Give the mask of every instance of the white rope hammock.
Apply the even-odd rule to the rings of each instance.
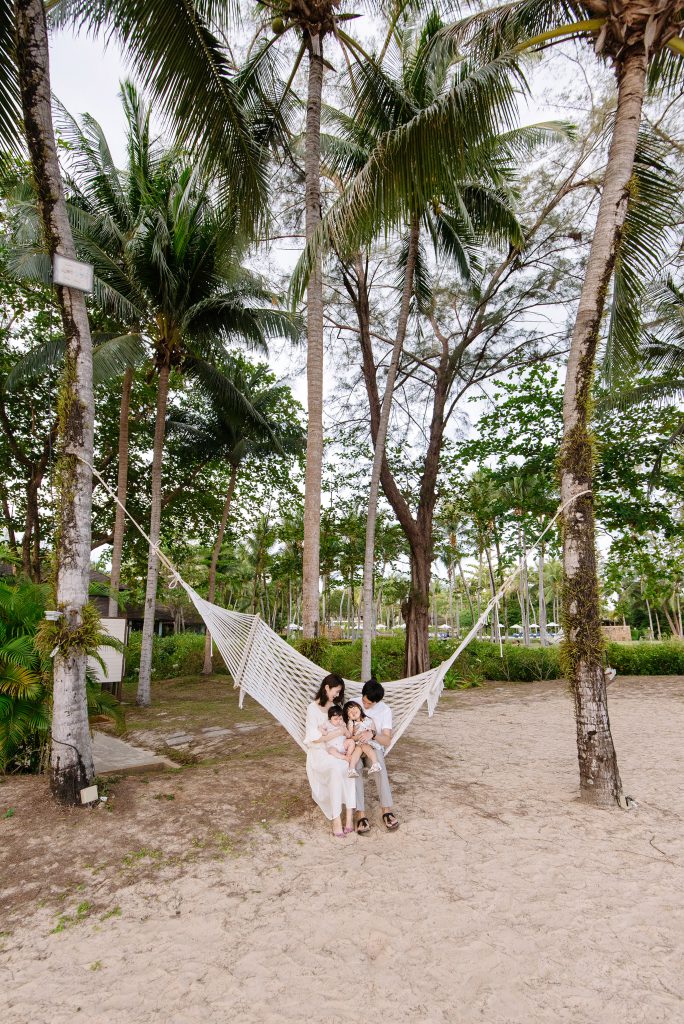
[[[128,512],[97,471],[89,466],[95,476],[150,545],[155,547],[160,560],[172,577],[172,585],[180,585],[188,595],[205,624],[233,679],[234,687],[240,689],[239,704],[242,708],[246,693],[270,712],[304,750],[306,708],[328,673],[298,652],[269,627],[259,616],[230,611],[205,600],[183,579],[168,558],[150,539],[142,528]],[[446,674],[477,633],[514,582],[523,564],[523,560],[491,599],[473,626],[449,658],[436,667],[416,676],[384,683],[385,696],[393,715],[393,733],[386,754],[403,734],[423,704],[427,705],[428,715],[432,717],[444,686]],[[525,562],[568,505],[589,491],[582,491],[561,505],[552,519],[528,550]],[[345,679],[345,696],[360,699],[362,683]]]

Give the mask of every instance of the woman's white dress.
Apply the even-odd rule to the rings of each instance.
[[[349,763],[327,753],[324,744],[313,743],[321,738],[320,728],[328,722],[327,712],[314,701],[308,705],[306,717],[306,731],[304,741],[307,748],[306,769],[314,800],[329,820],[340,816],[343,804],[349,809],[355,807],[355,779],[348,776]]]

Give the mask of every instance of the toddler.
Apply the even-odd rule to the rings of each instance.
[[[349,762],[355,749],[355,743],[343,718],[343,709],[334,704],[328,710],[328,723],[321,726],[320,732],[322,737],[343,730],[337,735],[333,735],[325,744],[326,751],[332,756],[343,759]]]
[[[349,759],[349,777],[358,777],[356,766],[364,754],[371,763],[369,770],[369,775],[382,771],[375,749],[375,741],[367,741],[363,743],[359,743],[353,738],[364,732],[369,731],[374,734],[375,730],[372,720],[364,715],[364,711],[361,705],[354,701],[349,701],[344,705],[343,716],[348,732],[354,743],[354,748]]]

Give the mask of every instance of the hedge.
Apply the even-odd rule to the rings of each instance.
[[[502,659],[498,645],[485,641],[473,641],[460,656],[446,678],[446,687],[452,689],[479,685],[483,680],[523,682],[560,678],[559,649],[555,646],[546,648],[504,644]],[[675,641],[658,642],[608,643],[605,658],[621,675],[684,675],[684,643]],[[154,638],[152,676],[155,680],[200,674],[203,663],[204,636],[193,633],[180,634]],[[360,680],[362,641],[332,643],[322,637],[314,640],[295,640],[292,644],[309,658],[329,671],[350,679]],[[404,636],[380,637],[373,643],[372,670],[381,682],[403,677]],[[436,667],[455,650],[456,640],[434,640],[429,643],[431,666]],[[139,667],[141,632],[131,634],[127,650],[127,676],[135,678]],[[216,649],[214,655],[214,671],[226,673],[225,667]]]
[[[155,636],[153,640],[152,677],[155,680],[174,678],[200,674],[203,666],[205,638],[203,634],[187,632],[162,637]],[[136,678],[139,670],[142,631],[131,632],[126,649],[126,677]],[[225,673],[226,669],[220,655],[214,647],[214,672]]]

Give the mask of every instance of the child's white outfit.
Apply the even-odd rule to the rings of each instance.
[[[338,735],[325,742],[325,748],[328,749],[332,748],[344,754],[345,752],[345,743],[348,738],[344,735]],[[336,727],[332,726],[332,724],[328,722],[321,725],[320,730],[322,736],[325,736],[329,732],[334,731]]]
[[[374,732],[374,724],[370,718],[365,717],[361,719],[353,722],[353,734],[355,738],[362,733],[367,731]],[[369,774],[374,774],[381,771],[383,767],[378,763],[373,763],[369,769]],[[364,743],[376,749],[382,749],[381,745],[377,743],[374,739],[364,741]],[[354,772],[352,777],[355,777],[358,773]]]
[[[354,739],[359,734],[368,731],[372,733],[374,732],[374,723],[370,718],[365,717],[353,723],[353,731]],[[377,743],[376,739],[371,739],[364,742],[376,749],[383,749],[381,744]]]

